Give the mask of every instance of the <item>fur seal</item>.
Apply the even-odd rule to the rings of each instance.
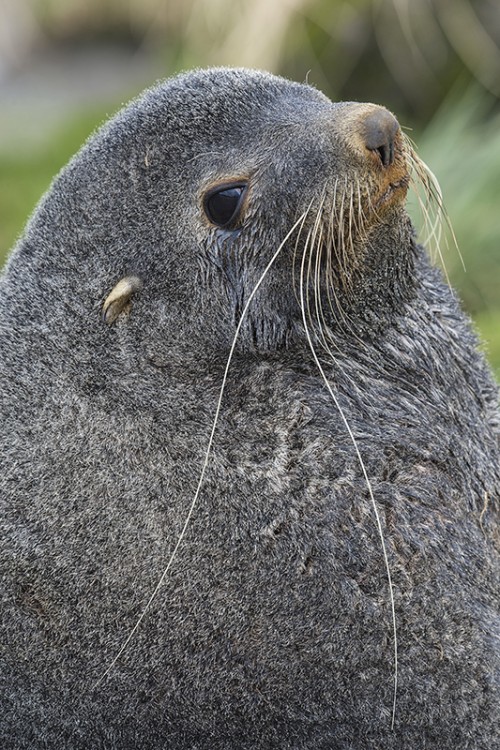
[[[414,156],[392,114],[372,104],[333,103],[314,88],[255,71],[215,69],[184,74],[149,90],[103,127],[60,174],[32,217],[0,281],[2,665],[0,671],[0,741],[1,747],[144,750],[322,749],[490,750],[500,744],[500,655],[499,578],[500,416],[497,389],[455,296],[418,244],[404,206]]]

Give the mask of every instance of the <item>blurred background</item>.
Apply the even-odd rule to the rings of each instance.
[[[486,351],[500,377],[500,0],[0,0],[0,264],[4,260],[31,212],[55,174],[95,128],[125,102],[158,79],[194,66],[241,65],[266,69],[300,81],[308,81],[336,100],[374,101],[391,108],[418,147],[418,153],[437,175],[464,263],[452,242],[442,244],[444,261],[453,285],[457,287],[485,342]],[[422,223],[414,201],[409,205],[417,223]]]

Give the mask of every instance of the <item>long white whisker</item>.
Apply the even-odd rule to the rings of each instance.
[[[94,684],[92,689],[96,689],[103,681],[113,668],[126,649],[144,619],[166,578],[179,549],[183,541],[197,503],[206,472],[221,408],[224,393],[229,369],[244,319],[249,308],[257,292],[270,269],[278,257],[289,238],[300,224],[304,222],[309,207],[298,219],[287,234],[270,260],[249,296],[243,309],[233,338],[226,364],[215,413],[202,467],[196,490],[185,518],[184,524],[166,566],[163,571],[148,600],[130,632],[117,653],[105,671]]]
[[[343,410],[330,384],[317,355],[307,323],[304,304],[304,284],[305,254],[304,254],[301,267],[301,279],[300,288],[302,319],[309,347],[322,378],[344,424],[352,443],[367,486],[370,499],[373,509],[380,539],[389,589],[393,631],[394,655],[394,684],[391,729],[394,729],[396,708],[398,680],[398,651],[397,628],[394,593],[390,566],[380,515],[365,465],[355,437]]]
[[[436,251],[438,255],[446,278],[449,284],[448,274],[440,247],[440,241],[443,223],[445,223],[465,272],[465,264],[453,228],[444,205],[442,193],[439,183],[435,175],[425,162],[417,154],[414,145],[408,135],[404,134],[404,139],[407,146],[407,154],[410,165],[416,176],[412,181],[414,188],[414,193],[420,206],[424,220],[424,231],[430,224],[430,230],[424,240],[424,244],[434,241]],[[426,204],[422,199],[418,190],[419,183],[422,187],[426,198]],[[428,205],[435,210],[435,218],[431,220],[431,213],[427,206]],[[448,239],[445,233],[445,243],[448,248]]]

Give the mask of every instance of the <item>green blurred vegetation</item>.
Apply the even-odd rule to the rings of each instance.
[[[276,0],[186,0],[162,4],[154,0],[35,0],[4,0],[4,16],[11,21],[10,47],[3,50],[16,66],[20,50],[29,43],[71,55],[74,51],[119,44],[130,58],[146,52],[161,60],[164,76],[189,67],[225,64],[262,67],[298,80],[308,80],[336,100],[374,101],[391,108],[416,144],[419,154],[437,176],[465,266],[448,233],[448,249],[444,240],[440,245],[449,277],[477,324],[496,372],[500,375],[500,5],[498,0]],[[114,100],[61,113],[56,124],[38,144],[25,147],[21,136],[13,148],[1,146],[2,107],[0,111],[0,261],[21,231],[27,217],[55,175],[99,123],[118,108],[119,91]],[[417,225],[422,219],[410,200],[410,211]]]

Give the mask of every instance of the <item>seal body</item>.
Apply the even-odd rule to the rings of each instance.
[[[179,76],[146,93],[97,133],[61,174],[35,212],[0,281],[2,667],[0,733],[2,748],[178,749],[275,748],[488,750],[500,744],[500,664],[499,571],[500,419],[497,389],[453,293],[416,242],[403,206],[408,158],[393,118],[371,105],[333,104],[314,89],[255,71],[216,69]],[[115,305],[123,287],[128,300],[103,321],[102,302]],[[206,454],[228,360],[230,361],[211,448]],[[180,536],[182,540],[165,580],[150,599]],[[140,617],[140,624],[117,660],[113,661]],[[206,468],[193,506],[205,458]]]

